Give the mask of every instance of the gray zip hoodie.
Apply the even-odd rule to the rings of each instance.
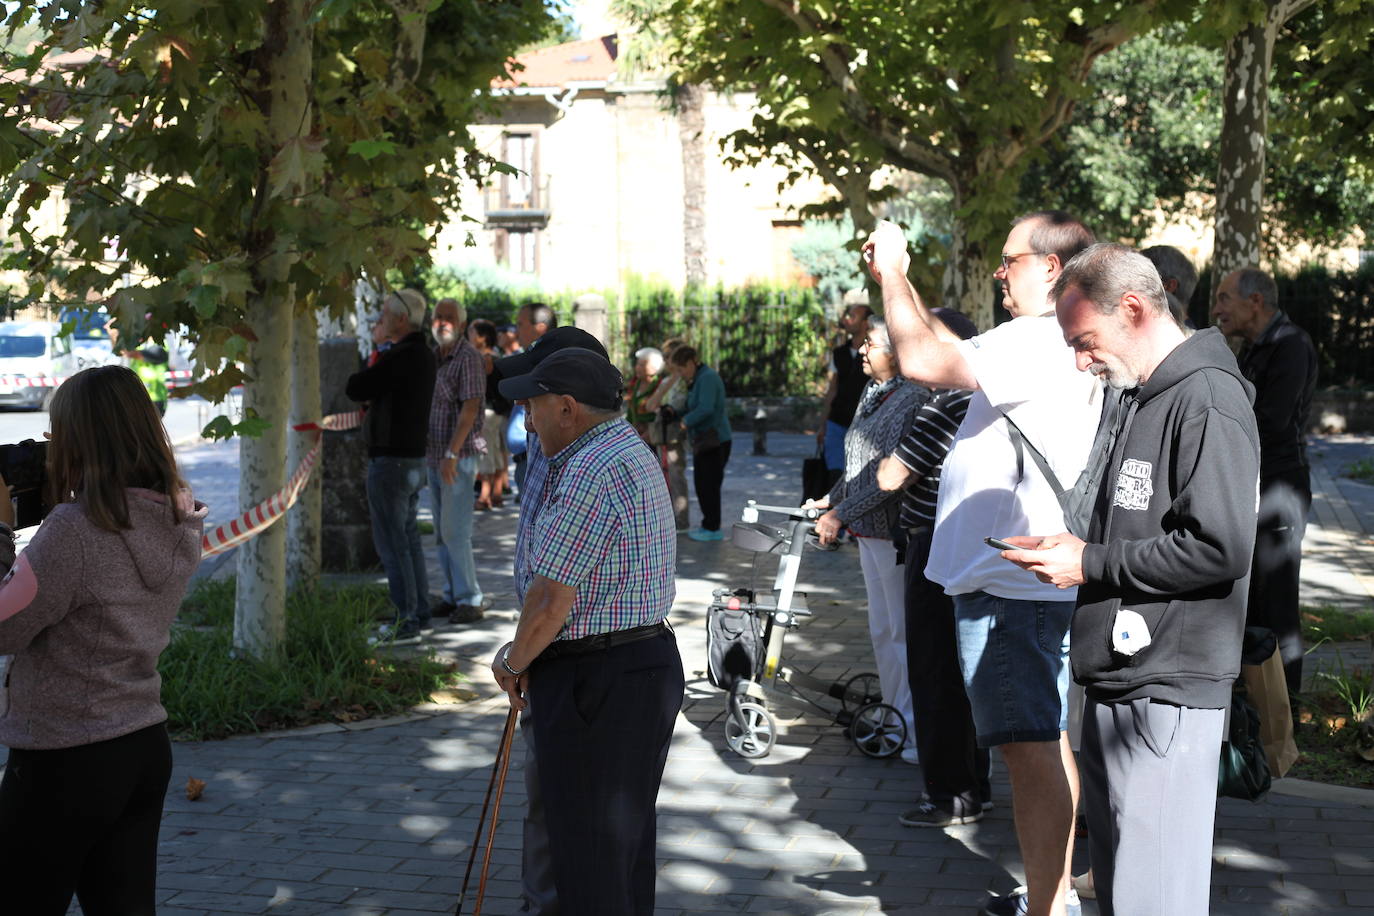
[[[131,529],[109,533],[92,524],[78,504],[66,503],[54,508],[16,560],[10,537],[0,537],[0,655],[12,655],[0,701],[0,742],[13,749],[52,749],[74,747],[116,738],[167,720],[160,699],[160,678],[156,667],[190,577],[199,563],[205,508],[184,491],[179,499],[184,521],[173,525],[167,497],[149,490],[128,489],[127,498]]]

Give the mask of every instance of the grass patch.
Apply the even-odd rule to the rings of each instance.
[[[1374,459],[1360,459],[1352,464],[1347,468],[1346,475],[1351,478],[1362,482],[1374,484]]]
[[[1343,659],[1338,655],[1334,666],[1321,665],[1311,680],[1311,689],[1299,698],[1294,719],[1294,736],[1301,755],[1288,775],[1330,784],[1374,789],[1374,763],[1362,758],[1356,751],[1374,745],[1374,672],[1359,666],[1347,669]]]
[[[1318,718],[1294,722],[1295,740],[1300,752],[1299,758],[1288,772],[1288,776],[1326,784],[1368,789],[1374,789],[1374,764],[1360,758],[1355,752],[1358,729],[1347,724],[1337,728]]]
[[[182,624],[173,630],[171,642],[159,662],[169,729],[177,739],[200,740],[329,721],[351,721],[371,716],[392,714],[428,700],[437,691],[452,687],[462,679],[452,665],[428,655],[397,657],[377,653],[366,643],[379,613],[385,613],[386,591],[373,585],[298,591],[288,598],[286,639],[274,657],[262,661],[234,657],[232,646],[234,582],[199,583],[183,603]]]
[[[423,520],[419,520],[417,523],[418,533],[423,536],[434,534],[435,530],[433,523],[431,521]]]
[[[1301,606],[1300,611],[1304,639],[1308,646],[1315,646],[1325,641],[1342,642],[1374,637],[1374,610],[1350,610],[1327,606]]]

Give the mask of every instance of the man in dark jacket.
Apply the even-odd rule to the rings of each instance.
[[[1219,286],[1212,315],[1222,333],[1244,339],[1238,360],[1243,376],[1255,386],[1255,411],[1261,446],[1260,509],[1250,588],[1248,624],[1272,629],[1277,636],[1290,694],[1300,692],[1304,650],[1298,606],[1301,547],[1311,500],[1310,475],[1304,437],[1317,376],[1317,356],[1309,335],[1277,308],[1277,288],[1271,276],[1253,267],[1231,272]]]
[[[868,334],[868,319],[873,311],[865,304],[851,304],[846,307],[840,319],[840,326],[848,336],[848,340],[832,349],[827,369],[828,381],[824,403],[825,419],[817,434],[817,444],[823,451],[832,488],[844,471],[844,439],[858,406],[861,394],[867,382],[859,349]]]
[[[351,400],[368,403],[363,429],[369,448],[369,461],[366,485],[374,542],[388,577],[390,596],[396,608],[396,622],[381,629],[376,640],[401,644],[416,644],[431,618],[425,557],[420,540],[416,515],[420,491],[426,484],[426,451],[429,418],[436,377],[436,359],[421,333],[427,307],[422,295],[413,290],[403,290],[386,296],[373,338],[390,343],[373,364],[348,378],[346,393]]]
[[[1251,407],[1252,392],[1219,332],[1210,328],[1187,338],[1170,315],[1163,287],[1151,262],[1124,246],[1097,244],[1069,261],[1053,289],[1059,321],[1082,369],[1127,392],[1120,429],[1091,521],[1087,544],[1069,533],[1010,539],[1021,548],[1001,555],[1061,588],[1080,587],[1070,636],[1073,673],[1087,691],[1080,765],[1093,871],[1102,914],[1207,913],[1217,767],[1225,712],[1239,670],[1250,557],[1254,545],[1260,440]]]

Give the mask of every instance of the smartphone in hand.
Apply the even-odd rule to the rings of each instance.
[[[1023,549],[1002,539],[992,537],[988,537],[984,539],[986,544],[991,547],[1000,550],[1016,550]]]

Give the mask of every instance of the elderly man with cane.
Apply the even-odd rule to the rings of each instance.
[[[549,355],[530,372],[501,381],[501,394],[524,402],[549,468],[536,504],[527,507],[532,514],[530,540],[515,573],[522,608],[514,639],[499,650],[492,664],[493,675],[517,709],[534,709],[532,736],[547,826],[549,851],[560,911],[567,914],[653,914],[655,881],[656,799],[675,720],[682,703],[684,678],[675,638],[665,620],[674,596],[675,532],[667,489],[652,452],[620,414],[624,380],[601,354],[575,347]]]

